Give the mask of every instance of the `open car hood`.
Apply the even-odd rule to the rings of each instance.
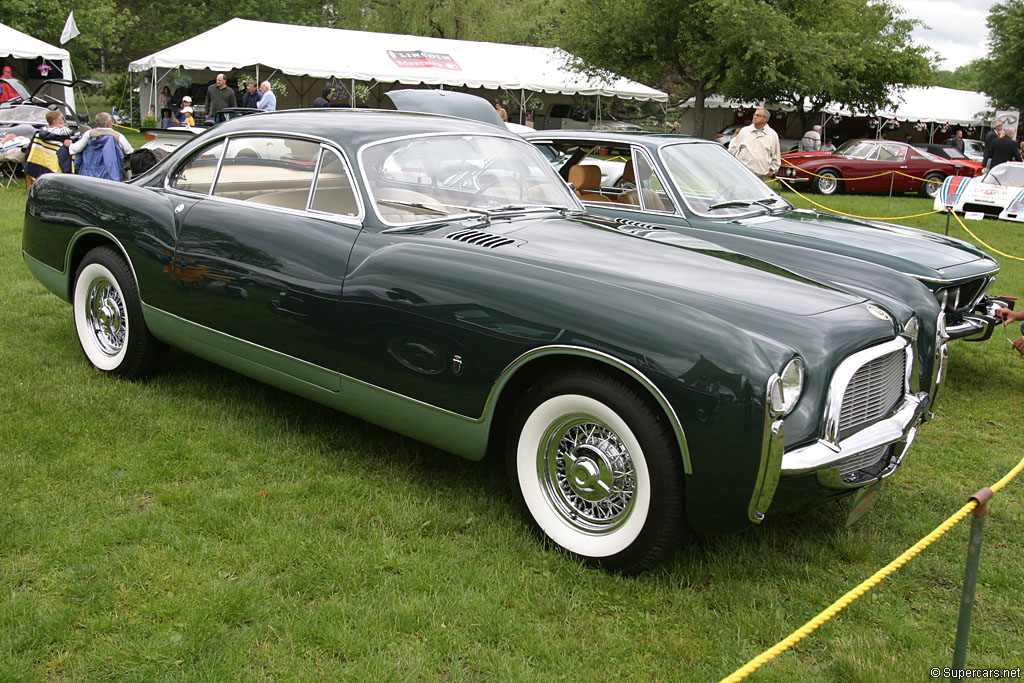
[[[399,111],[447,115],[488,123],[506,129],[505,123],[487,100],[477,96],[453,91],[418,89],[391,90],[387,94]]]

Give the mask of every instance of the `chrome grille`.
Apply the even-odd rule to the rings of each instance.
[[[906,354],[903,350],[897,350],[869,361],[857,370],[847,386],[843,398],[839,422],[839,438],[841,439],[877,421],[889,413],[901,399],[904,393]]]
[[[515,243],[515,240],[499,235],[479,230],[468,229],[452,233],[445,237],[449,239],[468,243],[487,248],[495,248]]]
[[[876,465],[882,458],[886,456],[889,446],[885,445],[857,454],[839,462],[839,470],[844,479],[862,470],[869,469],[872,465]]]
[[[984,293],[986,286],[987,278],[982,277],[941,288],[934,293],[940,304],[946,298],[944,310],[948,318],[957,312],[964,313],[969,313]]]

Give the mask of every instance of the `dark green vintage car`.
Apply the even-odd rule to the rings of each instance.
[[[946,312],[948,333],[952,339],[986,340],[998,324],[993,311],[1005,303],[985,295],[999,271],[999,264],[985,252],[961,240],[888,223],[844,217],[823,212],[796,209],[716,143],[684,136],[580,131],[538,131],[525,136],[542,150],[566,181],[572,182],[589,212],[625,221],[643,221],[783,265],[813,277],[828,277],[832,266],[786,245],[873,262],[913,276],[930,288]]]
[[[506,456],[513,489],[526,518],[544,537],[589,562],[624,572],[641,571],[672,553],[690,529],[700,532],[737,531],[771,514],[851,493],[895,472],[933,406],[945,359],[944,315],[933,295],[914,278],[861,261],[827,282],[714,244],[653,226],[589,216],[541,153],[519,137],[485,124],[422,114],[337,110],[281,112],[226,121],[187,143],[151,171],[125,184],[51,173],[34,183],[28,195],[23,243],[25,263],[46,287],[72,304],[77,336],[89,362],[105,373],[134,379],[161,369],[166,344],[474,460],[492,451]]]

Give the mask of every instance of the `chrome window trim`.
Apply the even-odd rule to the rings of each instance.
[[[241,206],[255,208],[253,204],[241,200],[213,195],[212,190],[216,185],[228,144],[232,138],[271,137],[285,139],[297,139],[319,143],[321,151],[315,168],[310,192],[307,196],[306,209],[299,210],[260,204],[260,208],[293,215],[311,216],[356,227],[361,227],[366,215],[365,206],[357,184],[352,164],[344,150],[327,138],[313,135],[283,133],[276,131],[255,130],[251,131],[225,133],[216,138],[205,147],[199,147],[200,150],[212,147],[219,143],[224,143],[210,187],[205,194],[170,187],[170,179],[187,160],[193,158],[193,154],[186,155],[186,159],[173,166],[164,174],[162,186],[150,186],[149,189],[162,190],[172,195],[183,196],[198,200],[202,199],[227,202]],[[357,216],[346,216],[313,210],[309,209],[313,189],[319,177],[320,160],[325,148],[339,154],[352,187],[359,211]]]

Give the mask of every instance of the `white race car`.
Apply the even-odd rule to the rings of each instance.
[[[934,200],[934,210],[951,209],[958,213],[981,213],[985,216],[1011,221],[1024,222],[1024,162],[1005,162],[981,176],[972,177],[948,176]]]

